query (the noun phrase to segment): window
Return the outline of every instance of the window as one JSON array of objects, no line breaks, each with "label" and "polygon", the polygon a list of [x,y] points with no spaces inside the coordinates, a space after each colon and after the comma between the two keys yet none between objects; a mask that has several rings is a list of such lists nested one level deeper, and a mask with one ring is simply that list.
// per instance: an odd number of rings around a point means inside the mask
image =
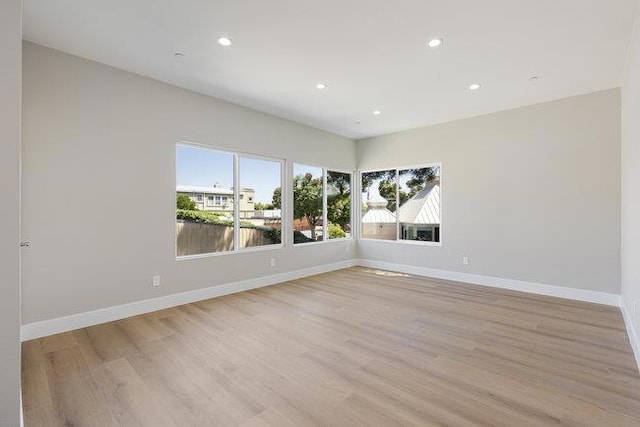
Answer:
[{"label": "window", "polygon": [[351,237],[351,174],[347,173],[331,171],[326,172],[327,178],[327,213],[328,227],[327,231],[329,239]]},{"label": "window", "polygon": [[396,170],[382,170],[384,171],[366,172],[362,174],[363,206],[361,222],[362,238],[382,240],[395,240],[397,235],[396,216],[395,212],[397,187],[396,189]]},{"label": "window", "polygon": [[293,190],[294,244],[305,243],[323,240],[323,215],[324,211],[323,190],[323,169],[317,167],[299,164],[294,164],[294,174],[292,186]]},{"label": "window", "polygon": [[294,164],[293,192],[294,244],[306,243],[325,240],[325,235],[329,240],[334,239],[351,237],[351,206],[352,202],[351,179],[350,173],[327,170],[319,167],[300,164]]},{"label": "window", "polygon": [[[263,246],[281,243],[281,228],[282,222],[281,217],[280,194],[282,175],[282,162],[258,158],[240,157],[239,163],[240,175],[240,194],[247,196],[239,202],[239,215],[244,220],[240,222],[240,247],[243,248]],[[254,203],[254,199],[258,201],[258,206]]]},{"label": "window", "polygon": [[363,204],[361,221],[362,229],[362,239],[395,240],[440,243],[440,164],[412,168],[383,170],[362,173]]},{"label": "window", "polygon": [[[176,150],[176,253],[178,257],[216,253],[232,252],[246,248],[280,244],[280,214],[275,214],[272,209],[268,225],[263,218],[257,218],[253,213],[253,206],[248,213],[247,208],[242,202],[234,203],[234,199],[240,201],[242,194],[249,194],[260,199],[271,200],[275,189],[281,187],[281,174],[282,162],[277,160],[259,160],[232,153],[207,148],[178,144]],[[240,183],[243,187],[237,190],[236,183]],[[251,184],[252,188],[244,188],[247,184]]]}]

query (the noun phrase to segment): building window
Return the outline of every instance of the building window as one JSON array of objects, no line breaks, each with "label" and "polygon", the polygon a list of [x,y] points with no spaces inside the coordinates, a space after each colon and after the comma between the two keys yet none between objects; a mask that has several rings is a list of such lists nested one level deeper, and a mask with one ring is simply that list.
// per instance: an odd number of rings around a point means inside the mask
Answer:
[{"label": "building window", "polygon": [[363,239],[396,240],[440,243],[441,216],[440,209],[440,164],[434,164],[414,168],[392,169],[366,172],[362,173],[363,206],[361,221],[361,235]]},{"label": "building window", "polygon": [[[248,214],[243,204],[234,200],[240,201],[243,194],[248,194],[268,200],[272,198],[275,189],[281,187],[281,178],[282,162],[274,159],[257,161],[237,154],[196,146],[177,144],[176,151],[176,252],[178,257],[217,253],[234,252],[245,248],[280,244],[280,216],[272,211],[269,224],[265,224],[264,218],[256,218],[252,210]],[[251,181],[258,190],[245,188],[237,189],[237,182]]]}]

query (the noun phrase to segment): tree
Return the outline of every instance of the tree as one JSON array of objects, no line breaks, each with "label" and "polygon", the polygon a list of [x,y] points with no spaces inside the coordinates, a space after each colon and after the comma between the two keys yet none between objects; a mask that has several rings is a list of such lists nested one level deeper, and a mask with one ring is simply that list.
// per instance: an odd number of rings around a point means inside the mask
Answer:
[{"label": "tree", "polygon": [[[382,180],[379,185],[379,192],[382,197],[388,200],[387,208],[394,213],[396,209],[396,185],[394,181],[386,181]],[[400,201],[400,205],[403,205],[409,198],[406,192],[401,189],[398,189],[398,197]]]},{"label": "tree", "polygon": [[190,210],[197,210],[196,205],[196,203],[192,200],[185,194],[177,194],[176,199],[176,201],[177,209]]},{"label": "tree", "polygon": [[346,233],[343,228],[339,225],[337,224],[329,223],[327,229],[329,236],[330,239],[342,238],[346,237]]},{"label": "tree", "polygon": [[[401,206],[407,201],[423,189],[426,183],[432,182],[438,178],[440,170],[438,166],[430,167],[399,170],[399,177],[407,177],[406,185],[409,189],[408,193],[400,188],[398,192],[398,198]],[[389,201],[388,209],[392,211],[396,211],[396,170],[390,170],[362,173],[362,189],[365,193],[375,181],[379,181],[379,191],[380,195]]]},{"label": "tree", "polygon": [[282,208],[281,197],[281,187],[277,187],[274,191],[272,198],[272,204],[275,209],[280,209]]},{"label": "tree", "polygon": [[310,172],[303,175],[298,175],[293,179],[294,201],[294,218],[299,219],[306,219],[309,225],[311,233],[311,239],[315,241],[316,237],[315,225],[318,220],[322,218],[323,213],[322,208],[322,186],[323,188],[322,178],[314,178]]},{"label": "tree", "polygon": [[351,221],[351,202],[350,198],[351,194],[350,187],[351,187],[350,174],[337,172],[328,172],[327,175],[327,214],[329,222],[340,226],[344,230]]}]

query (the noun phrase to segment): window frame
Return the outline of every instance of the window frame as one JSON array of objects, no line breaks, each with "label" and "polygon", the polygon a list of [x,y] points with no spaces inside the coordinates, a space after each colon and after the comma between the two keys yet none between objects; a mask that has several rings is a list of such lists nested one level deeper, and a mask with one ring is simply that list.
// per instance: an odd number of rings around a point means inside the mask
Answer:
[{"label": "window frame", "polygon": [[[188,261],[188,260],[231,255],[241,253],[255,252],[281,249],[285,247],[285,238],[281,231],[281,239],[280,243],[258,246],[241,248],[239,244],[240,236],[240,221],[243,220],[239,217],[240,197],[239,199],[240,191],[239,187],[240,179],[240,158],[247,158],[268,161],[279,164],[280,168],[280,178],[281,188],[285,188],[286,163],[286,159],[244,152],[223,147],[183,140],[178,139],[174,144],[174,173],[173,196],[174,204],[172,214],[173,219],[174,251],[175,261]],[[233,195],[226,196],[228,201],[230,196],[232,198],[234,219],[233,230],[233,249],[228,251],[212,252],[197,254],[179,256],[175,226],[177,222],[176,215],[175,198],[177,182],[177,175],[178,171],[176,154],[179,146],[225,153],[232,155],[233,161]],[[286,200],[281,201],[281,226],[283,230],[286,222],[283,213],[285,212]],[[206,204],[204,197],[202,204]]]},{"label": "window frame", "polygon": [[[303,161],[291,161],[291,176],[288,183],[289,187],[289,196],[291,200],[290,214],[292,219],[292,222],[289,227],[289,233],[292,247],[305,247],[309,246],[335,242],[342,242],[355,240],[354,217],[355,200],[354,193],[355,188],[354,183],[354,178],[358,172],[353,170],[324,166],[316,163]],[[322,191],[323,203],[323,213],[322,217],[323,225],[322,230],[323,240],[295,244],[293,240],[293,222],[295,219],[293,216],[294,190],[292,183],[295,176],[295,164],[322,169],[322,177],[323,187]],[[328,239],[328,216],[327,193],[327,171],[349,174],[351,183],[350,212],[350,225],[351,231],[350,236],[332,239]]]},{"label": "window frame", "polygon": [[[442,210],[444,197],[443,178],[443,161],[434,161],[422,163],[415,165],[392,167],[386,167],[362,169],[358,169],[357,173],[358,177],[358,189],[357,222],[358,224],[357,237],[359,241],[388,243],[392,243],[423,246],[430,247],[443,247],[443,231],[444,218],[442,214]],[[399,175],[401,170],[427,168],[429,167],[439,167],[440,171],[439,175],[440,179],[439,188],[440,186],[440,221],[438,234],[439,238],[439,242],[427,241],[422,241],[403,239],[400,238],[401,229],[398,215],[396,214],[396,236],[395,240],[390,240],[376,239],[363,237],[362,214],[363,216],[362,205],[364,204],[362,184],[362,175],[368,173],[394,170],[396,179],[396,213],[399,207],[399,196],[400,188]]]},{"label": "window frame", "polygon": [[[323,232],[327,237],[326,241],[338,241],[353,240],[355,235],[354,222],[354,211],[355,191],[356,187],[354,181],[354,177],[357,175],[352,171],[344,170],[337,168],[328,168],[324,168],[324,177],[323,181],[325,188],[323,196],[326,200],[324,201],[326,208],[323,214],[323,224],[325,229]],[[332,239],[328,238],[328,210],[329,210],[327,202],[328,194],[327,190],[328,186],[327,181],[327,171],[350,175],[350,181],[350,219],[349,223],[350,231],[350,235],[348,236]]]}]

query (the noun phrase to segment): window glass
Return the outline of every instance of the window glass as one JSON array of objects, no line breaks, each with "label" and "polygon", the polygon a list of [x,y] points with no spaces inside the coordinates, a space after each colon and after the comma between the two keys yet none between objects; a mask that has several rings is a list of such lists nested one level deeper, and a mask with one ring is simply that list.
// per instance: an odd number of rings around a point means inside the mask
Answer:
[{"label": "window glass", "polygon": [[[176,151],[176,220],[177,256],[183,256],[230,251],[234,250],[233,181],[234,155],[226,152],[190,146],[178,145]],[[232,203],[222,203],[223,197]]]},{"label": "window glass", "polygon": [[239,213],[241,220],[240,225],[239,244],[240,248],[263,246],[281,243],[281,162],[242,157],[239,159],[240,187],[240,194]]},{"label": "window glass", "polygon": [[395,169],[388,170],[362,173],[362,200],[363,204],[361,221],[363,238],[383,240],[396,240],[397,229],[396,220],[396,192],[397,188],[396,173]]},{"label": "window glass", "polygon": [[399,234],[401,240],[425,241],[430,242],[439,242],[440,216],[440,167],[434,166],[421,168],[405,169],[399,171],[399,186],[398,197],[399,201],[398,218],[400,234]]},{"label": "window glass", "polygon": [[390,169],[382,171],[362,172],[363,201],[361,226],[362,225],[362,238],[385,240],[404,240],[420,242],[440,242],[440,165],[435,165],[412,168],[399,169]]},{"label": "window glass", "polygon": [[323,203],[323,169],[317,167],[299,164],[294,164],[294,177],[292,183],[293,192],[294,244],[300,244],[323,240],[323,224],[322,224],[324,208]]},{"label": "window glass", "polygon": [[327,228],[328,238],[332,239],[350,237],[351,235],[351,174],[347,173],[331,171],[327,171],[327,217],[328,221]]}]

